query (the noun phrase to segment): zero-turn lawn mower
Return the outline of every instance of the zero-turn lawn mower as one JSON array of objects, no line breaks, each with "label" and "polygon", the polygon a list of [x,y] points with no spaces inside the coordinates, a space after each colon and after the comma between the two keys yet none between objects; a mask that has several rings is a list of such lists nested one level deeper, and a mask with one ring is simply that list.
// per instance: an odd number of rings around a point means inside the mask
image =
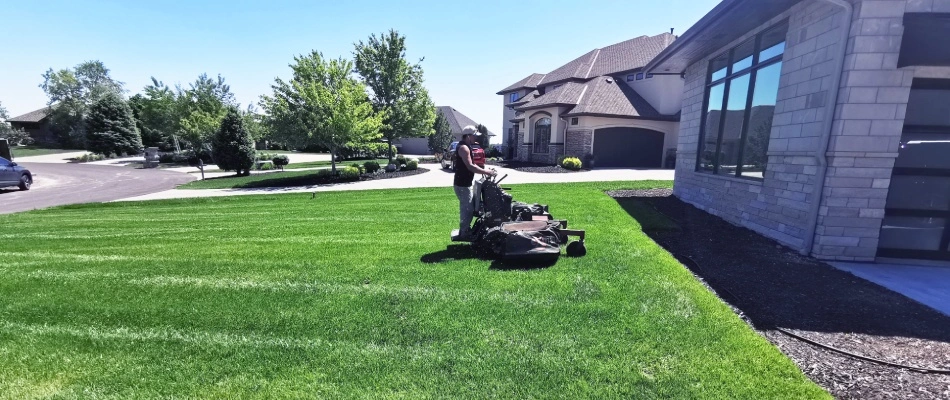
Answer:
[{"label": "zero-turn lawn mower", "polygon": [[[475,220],[472,230],[471,242],[477,253],[494,259],[534,262],[555,262],[561,254],[561,246],[567,244],[567,256],[580,257],[586,255],[585,230],[567,230],[567,220],[555,220],[549,212],[547,205],[513,202],[512,197],[500,184],[508,175],[497,180],[491,176],[486,176],[475,182],[473,190],[473,200],[475,212]],[[452,233],[452,241],[463,241],[458,238],[459,231],[455,229]],[[571,236],[580,238],[568,243]]]}]

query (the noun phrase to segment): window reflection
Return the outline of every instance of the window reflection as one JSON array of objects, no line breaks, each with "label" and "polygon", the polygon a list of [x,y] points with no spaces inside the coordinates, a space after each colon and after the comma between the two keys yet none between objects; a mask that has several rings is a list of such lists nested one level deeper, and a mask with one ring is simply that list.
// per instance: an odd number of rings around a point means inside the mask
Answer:
[{"label": "window reflection", "polygon": [[782,63],[777,63],[761,69],[757,72],[753,98],[743,156],[743,164],[741,175],[754,178],[763,178],[767,161],[767,153],[780,79]]},{"label": "window reflection", "polygon": [[730,89],[725,120],[721,135],[722,139],[719,154],[719,174],[736,174],[739,160],[739,147],[744,124],[745,112],[750,80],[750,74],[745,74],[739,77],[730,80]]},{"label": "window reflection", "polygon": [[699,169],[710,172],[714,170],[714,160],[717,149],[717,143],[719,135],[719,128],[721,120],[721,112],[724,96],[725,83],[721,83],[712,87],[709,92],[708,107],[706,115],[705,133],[703,141],[701,145]]}]

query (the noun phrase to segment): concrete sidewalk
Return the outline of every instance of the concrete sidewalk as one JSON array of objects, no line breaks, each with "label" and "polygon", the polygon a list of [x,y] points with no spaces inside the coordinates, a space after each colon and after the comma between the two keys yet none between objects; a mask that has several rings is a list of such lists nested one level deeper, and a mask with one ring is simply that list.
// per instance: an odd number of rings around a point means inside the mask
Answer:
[{"label": "concrete sidewalk", "polygon": [[[452,185],[453,173],[440,169],[437,164],[424,164],[419,166],[430,171],[421,174],[402,178],[387,179],[321,186],[291,187],[283,188],[229,189],[213,189],[189,190],[177,189],[123,199],[117,201],[136,201],[183,198],[215,197],[245,195],[339,191],[413,188],[443,187],[448,188]],[[496,167],[500,176],[509,175],[502,184],[591,182],[606,181],[673,180],[674,170],[648,170],[610,169],[571,173],[551,174],[522,172],[510,169]]]},{"label": "concrete sidewalk", "polygon": [[950,316],[950,267],[920,266],[908,265],[835,262],[830,264],[838,269],[851,273],[861,278],[875,283],[937,310],[946,315]]}]

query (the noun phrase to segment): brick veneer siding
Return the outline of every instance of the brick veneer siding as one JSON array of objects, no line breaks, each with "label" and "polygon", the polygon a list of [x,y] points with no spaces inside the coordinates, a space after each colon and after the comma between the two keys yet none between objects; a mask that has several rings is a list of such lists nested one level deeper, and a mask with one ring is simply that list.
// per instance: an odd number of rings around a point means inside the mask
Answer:
[{"label": "brick veneer siding", "polygon": [[[685,92],[677,153],[677,163],[674,188],[675,195],[683,200],[735,224],[747,227],[798,250],[804,246],[809,205],[819,200],[813,195],[817,184],[818,165],[815,158],[833,78],[835,56],[839,51],[840,9],[823,2],[803,1],[787,11],[687,69]],[[750,180],[695,172],[705,92],[705,76],[709,60],[787,18],[789,25],[780,84],[768,151],[768,165],[763,180]]]},{"label": "brick veneer siding", "polygon": [[583,130],[569,130],[566,134],[566,140],[564,150],[564,154],[571,156],[579,157],[582,160],[589,159],[592,152],[593,130],[589,129]]}]

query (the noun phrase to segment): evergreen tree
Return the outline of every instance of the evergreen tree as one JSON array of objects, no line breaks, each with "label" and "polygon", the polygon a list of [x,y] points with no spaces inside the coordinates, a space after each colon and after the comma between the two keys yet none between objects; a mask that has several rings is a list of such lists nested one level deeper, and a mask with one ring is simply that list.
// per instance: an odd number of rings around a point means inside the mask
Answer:
[{"label": "evergreen tree", "polygon": [[115,92],[107,92],[94,102],[90,108],[85,124],[86,138],[86,149],[92,152],[106,155],[111,154],[138,154],[142,149],[141,137],[136,125],[132,111],[128,104]]},{"label": "evergreen tree", "polygon": [[436,112],[436,118],[433,126],[434,134],[428,137],[428,147],[433,154],[440,154],[448,149],[453,139],[453,136],[450,125],[446,117],[440,112]]},{"label": "evergreen tree", "polygon": [[244,119],[239,111],[235,107],[230,107],[222,121],[219,130],[212,139],[212,155],[218,167],[227,171],[236,171],[239,176],[248,176],[255,160],[255,149],[253,141],[244,125]]}]

